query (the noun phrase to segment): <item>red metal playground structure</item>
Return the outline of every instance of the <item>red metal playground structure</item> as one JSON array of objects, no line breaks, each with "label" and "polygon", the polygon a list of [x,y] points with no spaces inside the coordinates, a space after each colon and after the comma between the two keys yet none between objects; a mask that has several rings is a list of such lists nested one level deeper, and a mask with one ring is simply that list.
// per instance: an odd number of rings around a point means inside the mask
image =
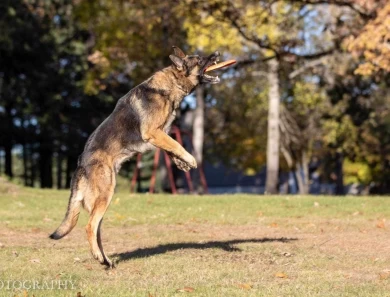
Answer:
[{"label": "red metal playground structure", "polygon": [[[183,141],[182,134],[188,137],[190,144],[193,149],[192,136],[192,132],[185,130],[181,130],[176,126],[172,126],[170,134],[179,144],[183,146]],[[150,180],[149,193],[154,193],[155,189],[156,177],[157,169],[159,164],[160,154],[161,149],[157,148],[154,155],[152,174]],[[175,184],[175,180],[173,174],[171,161],[167,153],[164,150],[164,160],[168,175],[169,183],[171,188],[172,194],[177,194],[177,189]],[[142,153],[137,155],[136,163],[131,182],[130,192],[134,192],[138,176],[140,175],[142,160]],[[206,180],[202,164],[198,164],[197,170],[199,171],[200,182],[203,188],[203,193],[208,193],[207,181]],[[190,172],[185,172],[185,177],[190,194],[194,192],[193,183]]]}]

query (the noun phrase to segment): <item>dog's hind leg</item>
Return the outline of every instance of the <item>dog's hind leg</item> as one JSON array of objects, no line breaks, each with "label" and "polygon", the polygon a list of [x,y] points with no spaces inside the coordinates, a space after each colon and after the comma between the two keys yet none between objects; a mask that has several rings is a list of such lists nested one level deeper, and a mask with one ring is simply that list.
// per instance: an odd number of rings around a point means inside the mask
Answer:
[{"label": "dog's hind leg", "polygon": [[92,254],[100,263],[108,266],[112,266],[111,262],[104,253],[101,241],[101,232],[100,228],[103,217],[109,205],[111,198],[113,194],[113,190],[105,193],[99,197],[96,201],[95,205],[91,213],[90,218],[86,227],[87,235],[91,250]]},{"label": "dog's hind leg", "polygon": [[86,229],[87,235],[91,250],[92,255],[102,264],[112,267],[112,263],[104,253],[101,241],[101,233],[100,228],[103,217],[111,201],[114,192],[115,184],[115,173],[110,169],[105,166],[96,166],[92,175],[95,179],[92,184],[95,188],[94,192],[97,198],[95,199],[91,209],[90,216]]},{"label": "dog's hind leg", "polygon": [[98,227],[97,234],[97,240],[98,246],[103,257],[104,261],[105,262],[101,263],[109,267],[110,268],[114,268],[114,266],[113,262],[109,259],[105,253],[102,245],[101,236],[101,225],[103,221],[103,219],[101,219],[101,220]]}]

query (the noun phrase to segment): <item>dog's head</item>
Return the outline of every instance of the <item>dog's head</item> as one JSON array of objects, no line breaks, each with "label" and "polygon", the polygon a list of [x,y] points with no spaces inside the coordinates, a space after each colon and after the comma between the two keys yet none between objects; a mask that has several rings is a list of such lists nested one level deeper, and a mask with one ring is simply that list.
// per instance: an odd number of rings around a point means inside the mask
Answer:
[{"label": "dog's head", "polygon": [[220,82],[219,76],[212,76],[205,74],[206,69],[210,66],[217,63],[220,55],[220,54],[217,50],[212,54],[206,57],[202,57],[198,55],[186,55],[182,50],[175,46],[173,46],[174,54],[169,56],[174,65],[178,71],[183,72],[185,76],[189,78],[195,85],[205,83],[215,84]]}]

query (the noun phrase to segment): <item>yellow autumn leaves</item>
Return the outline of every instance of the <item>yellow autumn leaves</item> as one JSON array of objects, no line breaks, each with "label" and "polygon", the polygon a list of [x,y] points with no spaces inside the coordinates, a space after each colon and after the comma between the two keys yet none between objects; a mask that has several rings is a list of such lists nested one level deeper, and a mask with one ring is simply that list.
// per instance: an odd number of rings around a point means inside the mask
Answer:
[{"label": "yellow autumn leaves", "polygon": [[368,23],[367,24],[359,35],[355,37],[351,37],[346,40],[345,44],[347,48],[356,58],[360,57],[364,57],[364,62],[356,69],[355,73],[363,75],[370,75],[382,70],[390,71],[390,1],[383,8],[379,10],[376,18]]}]

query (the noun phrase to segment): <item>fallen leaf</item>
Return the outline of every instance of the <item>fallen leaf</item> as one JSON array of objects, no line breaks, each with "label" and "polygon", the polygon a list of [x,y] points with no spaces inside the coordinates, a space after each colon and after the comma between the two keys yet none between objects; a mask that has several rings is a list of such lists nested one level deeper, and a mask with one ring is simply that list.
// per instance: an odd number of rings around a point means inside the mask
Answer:
[{"label": "fallen leaf", "polygon": [[269,226],[272,228],[277,228],[278,226],[278,224],[274,222],[275,223],[270,224]]},{"label": "fallen leaf", "polygon": [[252,287],[253,286],[247,283],[241,283],[243,284],[238,284],[238,287],[242,288],[240,289],[250,290]]},{"label": "fallen leaf", "polygon": [[148,297],[156,297],[150,293],[148,293]]},{"label": "fallen leaf", "polygon": [[40,263],[40,259],[31,259],[30,262],[33,263]]},{"label": "fallen leaf", "polygon": [[358,211],[355,212],[351,215],[356,216],[362,214]]},{"label": "fallen leaf", "polygon": [[191,287],[185,287],[181,289],[177,289],[176,292],[191,292],[195,291],[195,289]]},{"label": "fallen leaf", "polygon": [[379,274],[379,279],[381,280],[385,280],[389,279],[390,275],[390,273],[384,272],[383,272]]},{"label": "fallen leaf", "polygon": [[288,278],[287,274],[286,274],[283,272],[279,272],[275,274],[275,277],[280,278]]},{"label": "fallen leaf", "polygon": [[88,264],[84,264],[84,267],[88,270],[92,270],[92,266]]},{"label": "fallen leaf", "polygon": [[85,295],[82,295],[81,292],[77,292],[77,293],[76,297],[85,297]]},{"label": "fallen leaf", "polygon": [[385,220],[384,219],[380,221],[376,224],[377,229],[378,228],[380,228],[384,229],[385,227]]}]

